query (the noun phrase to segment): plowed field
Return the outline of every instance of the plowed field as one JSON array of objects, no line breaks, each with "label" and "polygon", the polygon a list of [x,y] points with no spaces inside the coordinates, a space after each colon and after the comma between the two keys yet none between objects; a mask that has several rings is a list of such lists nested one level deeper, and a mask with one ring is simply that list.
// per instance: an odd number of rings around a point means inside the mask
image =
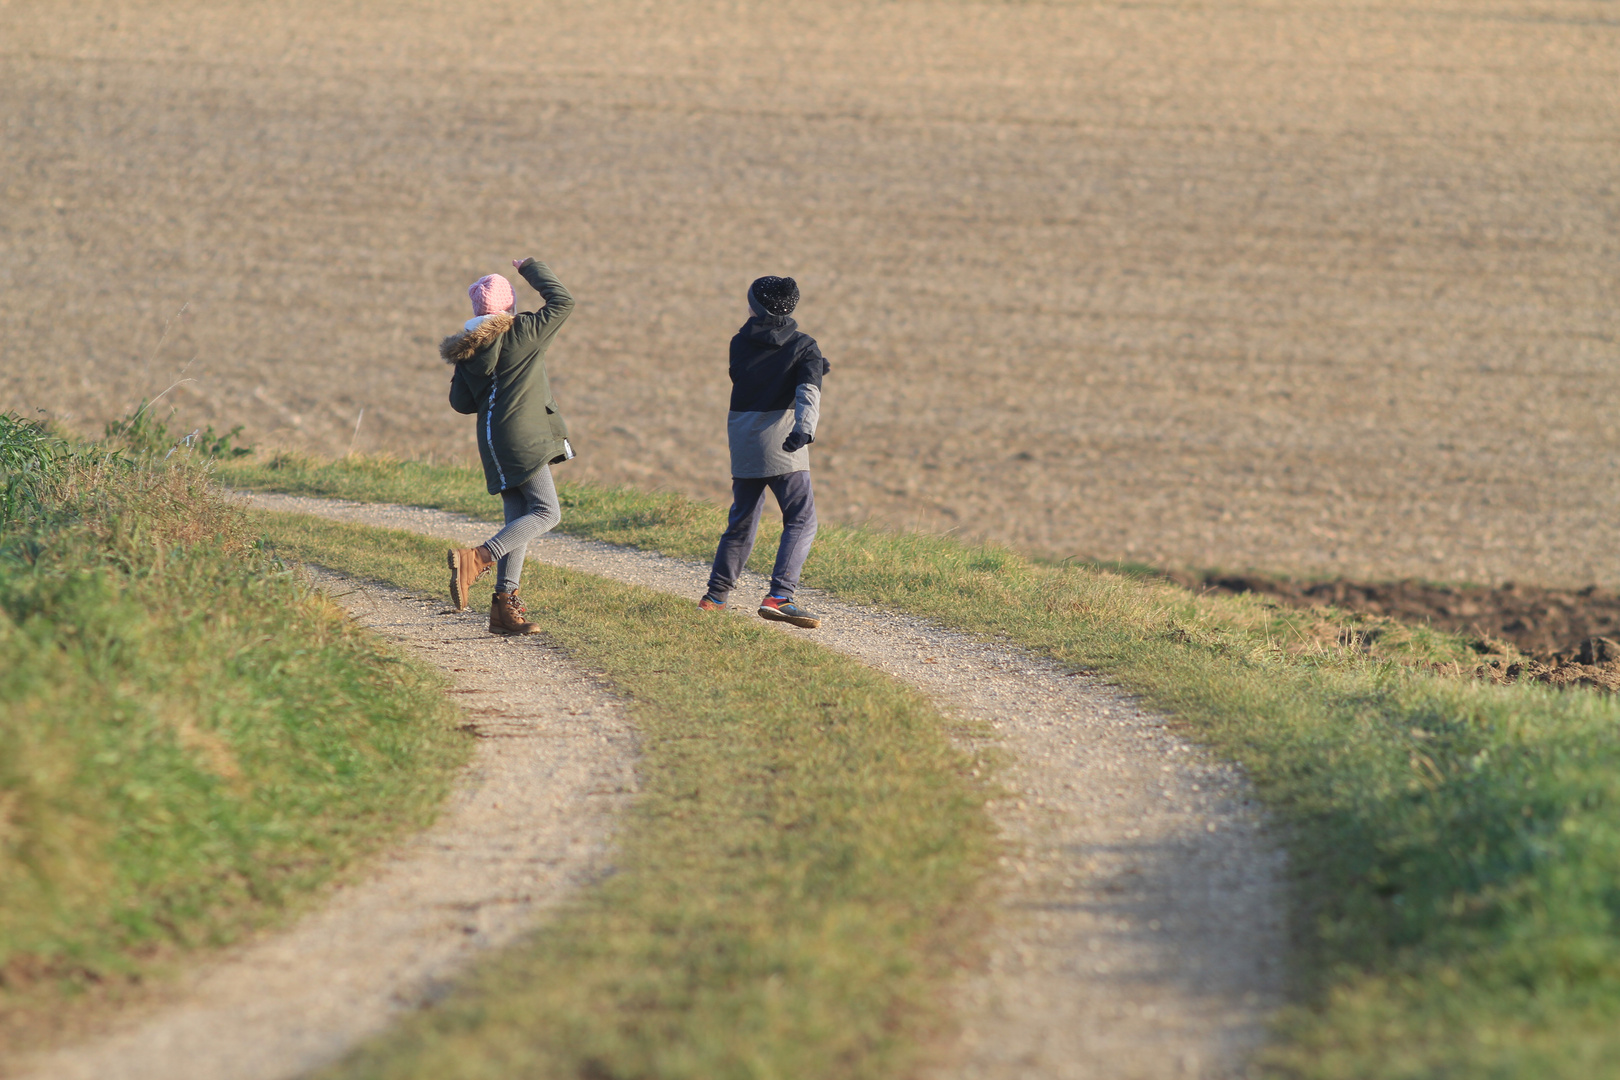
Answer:
[{"label": "plowed field", "polygon": [[91,431],[165,387],[183,425],[244,423],[258,445],[469,457],[471,422],[448,411],[436,341],[466,318],[465,284],[529,253],[548,259],[581,301],[550,362],[581,453],[565,475],[724,493],[725,346],[752,276],[785,272],[802,282],[801,322],[833,361],[815,464],[823,516],[962,530],[1042,553],[1329,576],[1620,585],[1620,7],[1603,0],[1412,0],[1156,3],[633,2],[444,4],[347,0],[223,3],[0,0],[0,409],[40,410]]}]

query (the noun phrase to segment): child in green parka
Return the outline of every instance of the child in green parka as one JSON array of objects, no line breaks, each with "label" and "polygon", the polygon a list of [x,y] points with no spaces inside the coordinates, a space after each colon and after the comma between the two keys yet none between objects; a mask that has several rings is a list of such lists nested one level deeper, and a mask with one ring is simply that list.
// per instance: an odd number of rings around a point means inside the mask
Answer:
[{"label": "child in green parka", "polygon": [[511,283],[502,275],[486,275],[468,289],[475,316],[440,344],[441,358],[454,366],[449,399],[456,412],[477,415],[477,440],[489,492],[502,497],[506,525],[481,546],[447,552],[451,598],[459,610],[466,608],[471,585],[493,566],[497,574],[488,630],[497,634],[525,634],[537,632],[517,594],[527,544],[557,525],[561,515],[550,467],[574,457],[566,424],[550,391],[544,360],[547,347],[574,307],[574,299],[545,263],[529,258],[513,260],[513,265],[546,302],[538,311],[517,313]]}]

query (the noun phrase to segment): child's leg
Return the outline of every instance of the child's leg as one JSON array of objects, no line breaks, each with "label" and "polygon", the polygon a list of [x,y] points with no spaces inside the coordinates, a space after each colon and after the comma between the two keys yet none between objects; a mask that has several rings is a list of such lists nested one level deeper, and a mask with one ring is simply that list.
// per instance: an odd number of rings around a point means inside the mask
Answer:
[{"label": "child's leg", "polygon": [[810,471],[805,470],[770,478],[769,483],[783,513],[783,529],[770,587],[770,595],[790,599],[798,588],[803,565],[809,553],[818,528]]},{"label": "child's leg", "polygon": [[727,528],[720,539],[713,565],[707,595],[717,601],[724,602],[744,569],[753,549],[768,483],[765,478],[733,478],[734,499]]},{"label": "child's leg", "polygon": [[510,593],[518,588],[528,543],[553,528],[560,520],[560,510],[553,480],[549,467],[542,467],[532,478],[519,487],[501,491],[506,525],[484,545],[497,560],[497,592]]}]

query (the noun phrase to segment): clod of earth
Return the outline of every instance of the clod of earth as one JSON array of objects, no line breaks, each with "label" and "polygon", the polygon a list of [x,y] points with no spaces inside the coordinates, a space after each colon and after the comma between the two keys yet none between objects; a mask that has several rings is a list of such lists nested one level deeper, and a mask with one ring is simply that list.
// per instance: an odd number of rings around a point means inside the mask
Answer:
[{"label": "clod of earth", "polygon": [[1498,683],[1520,681],[1540,682],[1558,686],[1584,686],[1620,693],[1620,642],[1604,637],[1589,637],[1567,652],[1555,653],[1544,662],[1534,659],[1512,662],[1493,660],[1476,669],[1476,675]]}]

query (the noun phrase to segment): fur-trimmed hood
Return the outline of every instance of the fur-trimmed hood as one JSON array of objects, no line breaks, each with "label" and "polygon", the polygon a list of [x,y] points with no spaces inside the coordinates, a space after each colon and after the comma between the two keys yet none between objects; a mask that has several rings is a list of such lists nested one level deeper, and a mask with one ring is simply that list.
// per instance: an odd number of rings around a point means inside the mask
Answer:
[{"label": "fur-trimmed hood", "polygon": [[449,364],[456,364],[466,360],[498,338],[513,326],[514,316],[508,313],[495,313],[482,318],[475,327],[450,335],[441,341],[439,349],[442,358]]}]

